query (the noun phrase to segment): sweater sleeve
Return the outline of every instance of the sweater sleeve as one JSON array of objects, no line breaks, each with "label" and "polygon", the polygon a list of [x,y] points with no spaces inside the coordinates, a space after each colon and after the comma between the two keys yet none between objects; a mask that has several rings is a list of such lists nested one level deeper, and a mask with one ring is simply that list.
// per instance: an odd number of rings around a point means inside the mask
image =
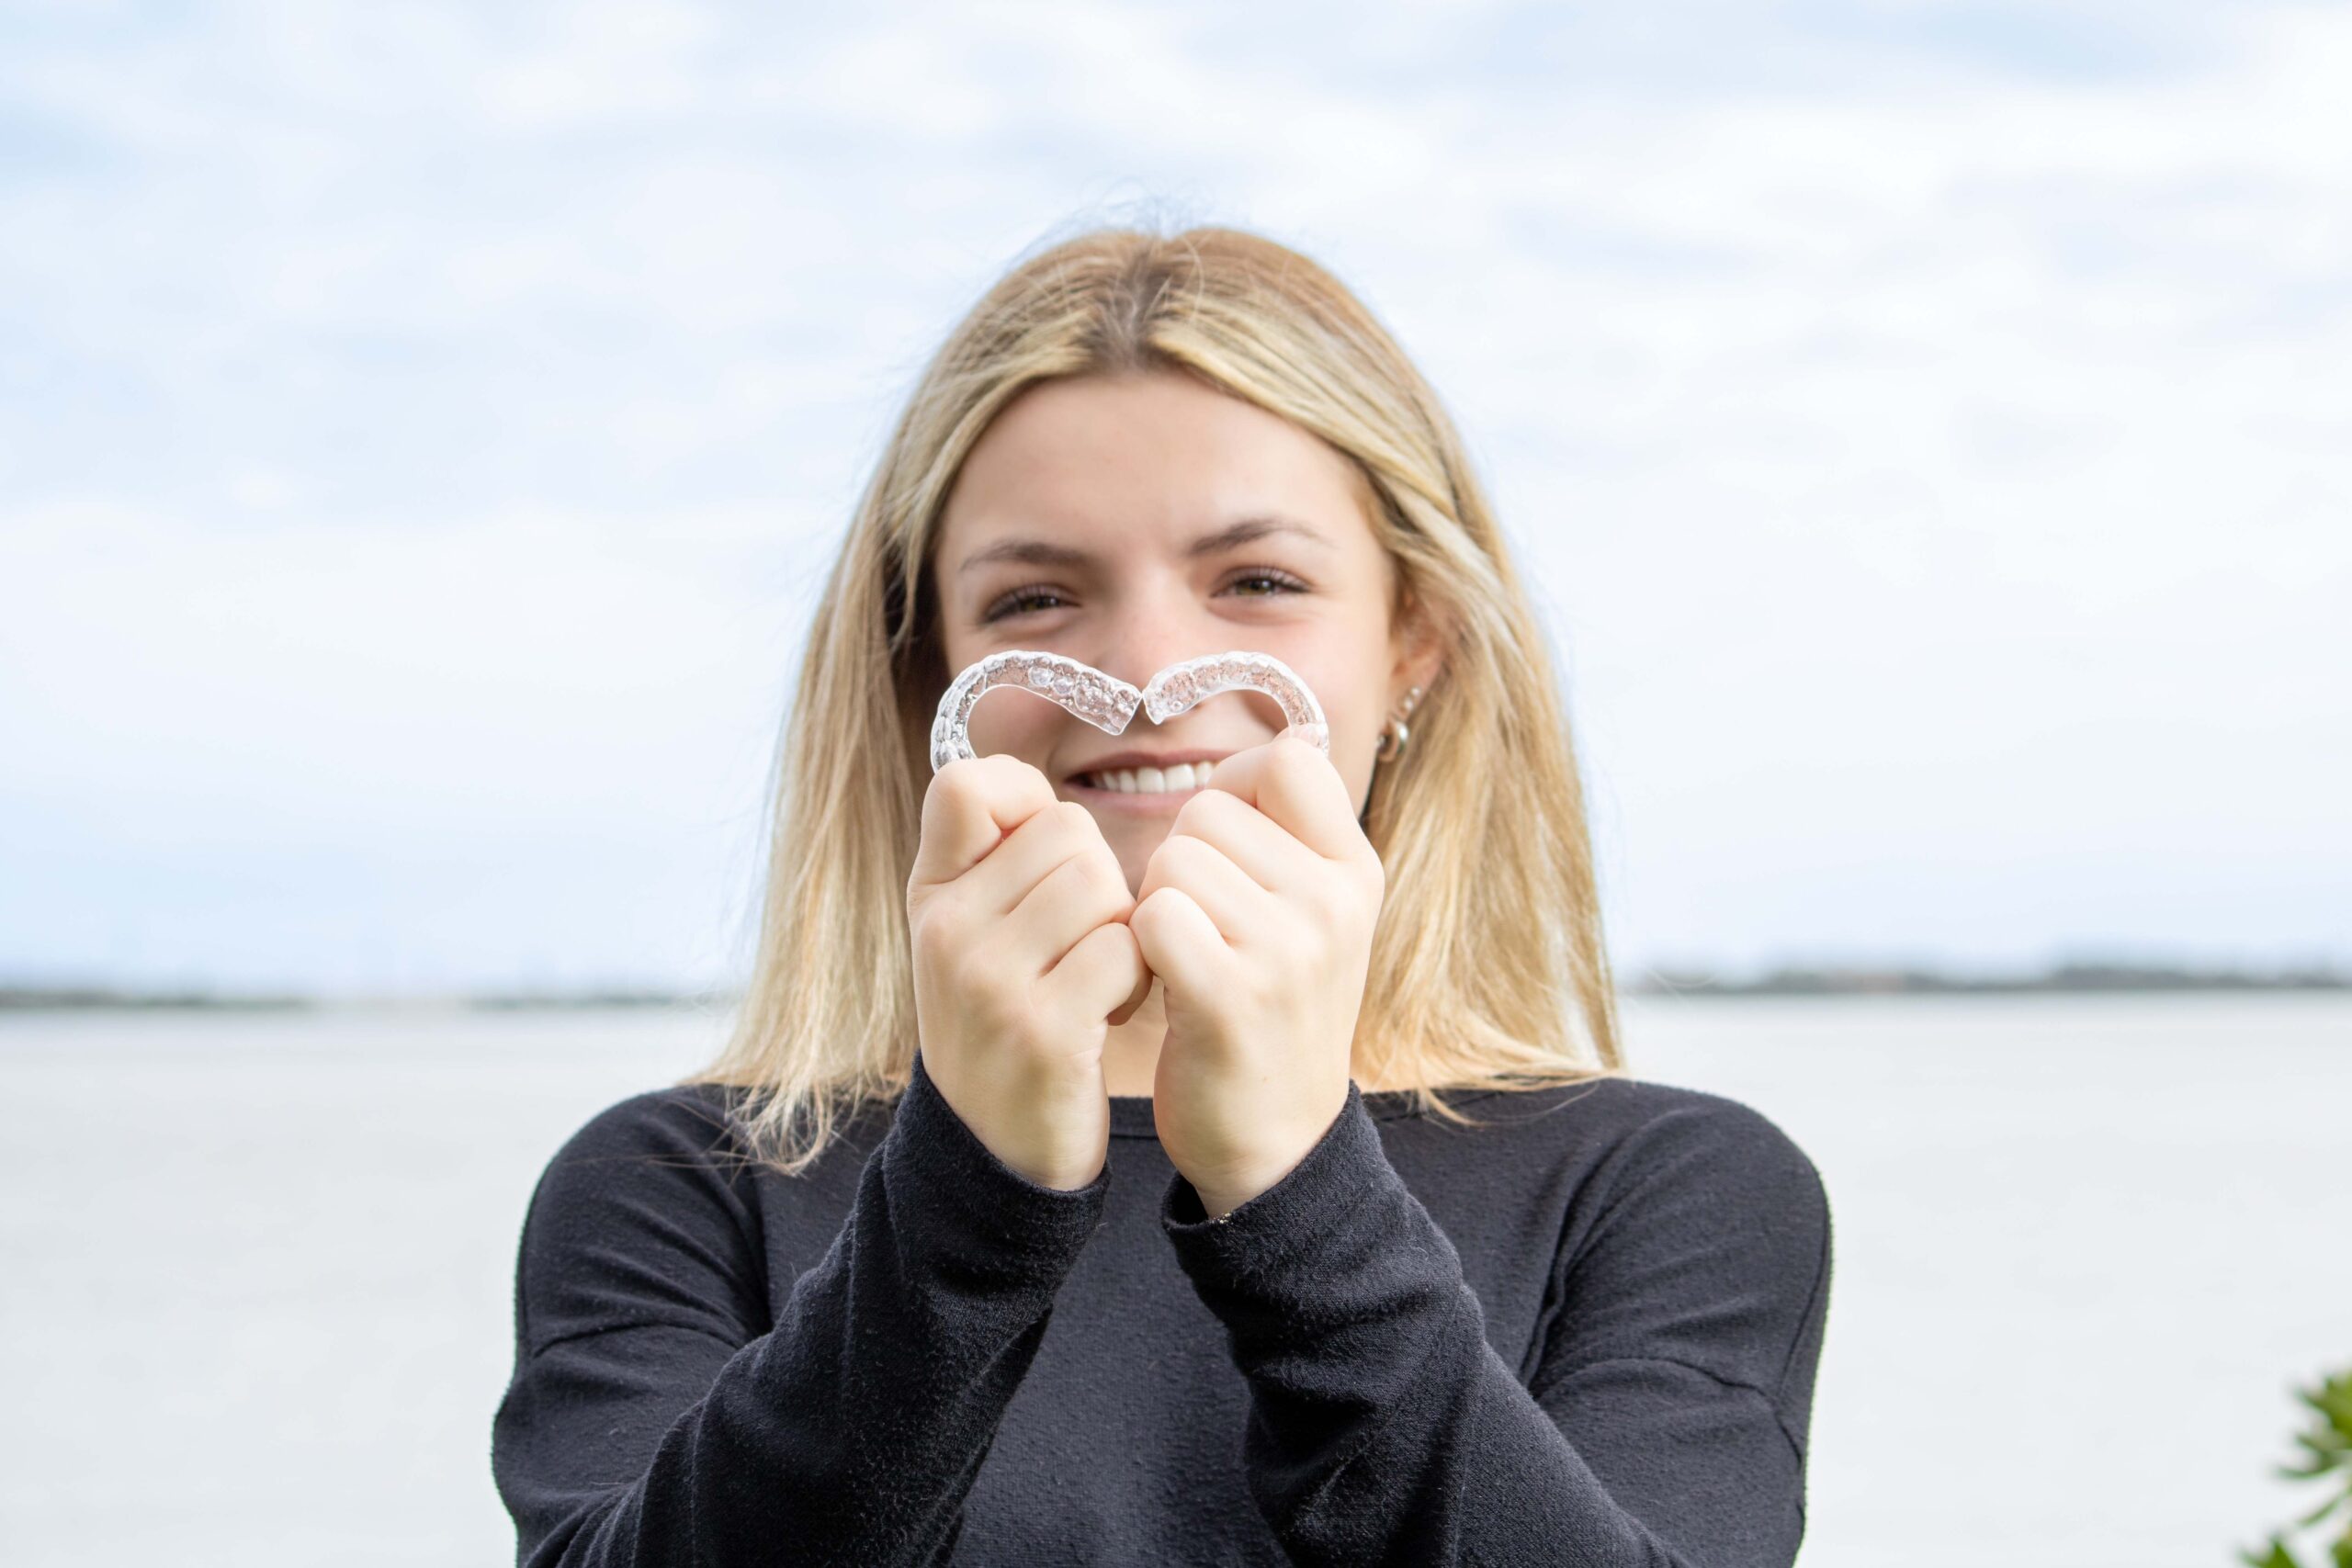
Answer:
[{"label": "sweater sleeve", "polygon": [[517,1268],[515,1369],[492,1424],[493,1478],[517,1528],[517,1562],[528,1568],[693,1563],[707,1568],[768,1563],[916,1564],[944,1561],[961,1530],[963,1502],[1045,1331],[1057,1290],[1105,1212],[1109,1167],[1087,1188],[1066,1191],[1037,1185],[998,1161],[944,1100],[920,1060],[889,1128],[863,1167],[849,1213],[822,1259],[801,1274],[770,1324],[760,1227],[728,1154],[710,1149],[709,1122],[670,1091],[623,1101],[576,1133],[543,1175],[526,1217]]},{"label": "sweater sleeve", "polygon": [[1577,1197],[1597,1213],[1572,1258],[1552,1259],[1553,1307],[1532,1377],[1525,1382],[1488,1345],[1482,1309],[1450,1241],[1394,1168],[1353,1085],[1345,1108],[1319,1145],[1283,1180],[1219,1221],[1208,1220],[1185,1178],[1171,1179],[1160,1219],[1199,1294],[1222,1321],[1252,1396],[1242,1451],[1252,1497],[1294,1560],[1311,1564],[1577,1564],[1584,1568],[1788,1568],[1804,1530],[1804,1446],[1829,1279],[1827,1200],[1810,1160],[1768,1119],[1734,1100],[1694,1093],[1627,1139]]}]

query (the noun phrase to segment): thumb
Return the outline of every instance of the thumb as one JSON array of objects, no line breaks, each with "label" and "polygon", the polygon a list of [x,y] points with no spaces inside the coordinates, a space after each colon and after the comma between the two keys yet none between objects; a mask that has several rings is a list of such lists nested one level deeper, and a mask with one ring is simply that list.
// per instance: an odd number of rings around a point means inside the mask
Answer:
[{"label": "thumb", "polygon": [[1134,991],[1128,999],[1106,1017],[1106,1023],[1114,1026],[1125,1023],[1148,998],[1157,977],[1146,966]]}]

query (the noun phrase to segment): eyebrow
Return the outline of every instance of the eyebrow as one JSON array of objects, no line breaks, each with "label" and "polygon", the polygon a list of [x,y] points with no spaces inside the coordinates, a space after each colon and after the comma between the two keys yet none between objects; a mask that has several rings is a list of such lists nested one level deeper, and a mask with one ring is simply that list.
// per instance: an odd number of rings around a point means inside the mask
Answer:
[{"label": "eyebrow", "polygon": [[[1194,538],[1183,550],[1188,558],[1200,558],[1230,550],[1272,534],[1291,533],[1327,549],[1334,548],[1330,540],[1298,521],[1273,513],[1242,517],[1214,532]],[[969,554],[956,570],[960,574],[996,561],[1018,561],[1025,564],[1074,569],[1086,566],[1095,558],[1089,551],[1043,539],[1016,537],[1000,541]]]}]

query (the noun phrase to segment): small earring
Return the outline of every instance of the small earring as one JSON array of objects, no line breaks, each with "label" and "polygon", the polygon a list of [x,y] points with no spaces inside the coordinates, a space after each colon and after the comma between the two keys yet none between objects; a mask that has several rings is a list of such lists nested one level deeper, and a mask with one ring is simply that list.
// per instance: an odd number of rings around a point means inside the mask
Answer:
[{"label": "small earring", "polygon": [[1415,686],[1410,688],[1397,714],[1392,716],[1384,726],[1375,742],[1375,762],[1390,761],[1402,753],[1409,740],[1409,729],[1404,718],[1413,711],[1421,694],[1421,688]]}]

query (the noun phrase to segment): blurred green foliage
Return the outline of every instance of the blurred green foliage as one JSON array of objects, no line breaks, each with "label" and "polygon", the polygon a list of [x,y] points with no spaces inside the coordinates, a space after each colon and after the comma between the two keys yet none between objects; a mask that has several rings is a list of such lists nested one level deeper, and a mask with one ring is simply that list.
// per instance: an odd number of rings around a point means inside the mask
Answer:
[{"label": "blurred green foliage", "polygon": [[[2326,1546],[2333,1568],[2352,1568],[2352,1370],[2327,1377],[2317,1390],[2298,1389],[2296,1396],[2318,1414],[2312,1427],[2294,1438],[2306,1456],[2299,1464],[2278,1467],[2277,1473],[2290,1480],[2318,1480],[2330,1482],[2329,1492],[2319,1506],[2295,1522],[2294,1531],[2314,1528],[2341,1512],[2343,1528]],[[2305,1563],[2290,1550],[2285,1533],[2273,1532],[2264,1551],[2241,1551],[2241,1562],[2252,1568],[2305,1568]]]}]

